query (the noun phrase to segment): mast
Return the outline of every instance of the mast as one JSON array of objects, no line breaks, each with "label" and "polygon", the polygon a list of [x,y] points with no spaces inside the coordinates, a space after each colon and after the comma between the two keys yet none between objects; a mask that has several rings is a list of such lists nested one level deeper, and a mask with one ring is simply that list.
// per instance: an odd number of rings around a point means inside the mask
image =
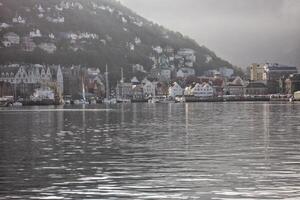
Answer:
[{"label": "mast", "polygon": [[83,100],[86,101],[85,91],[85,87],[83,79],[82,80],[82,92]]},{"label": "mast", "polygon": [[123,68],[121,68],[121,83],[124,83],[123,70]]},{"label": "mast", "polygon": [[121,68],[121,98],[124,98],[123,89],[124,84],[122,83],[124,83],[123,72],[123,68]]},{"label": "mast", "polygon": [[106,81],[106,99],[109,99],[109,88],[108,75],[108,68],[106,63],[106,75],[105,73]]}]

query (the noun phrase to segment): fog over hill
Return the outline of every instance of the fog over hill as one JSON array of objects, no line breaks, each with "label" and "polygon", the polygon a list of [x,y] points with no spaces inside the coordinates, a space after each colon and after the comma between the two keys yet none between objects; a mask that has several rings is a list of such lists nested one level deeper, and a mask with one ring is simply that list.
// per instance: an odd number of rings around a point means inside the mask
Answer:
[{"label": "fog over hill", "polygon": [[142,15],[169,28],[177,30],[195,39],[199,44],[203,44],[211,48],[220,56],[228,60],[233,64],[238,66],[245,67],[254,62],[278,62],[284,64],[300,66],[300,28],[299,24],[300,18],[300,0],[119,0],[125,5]]}]

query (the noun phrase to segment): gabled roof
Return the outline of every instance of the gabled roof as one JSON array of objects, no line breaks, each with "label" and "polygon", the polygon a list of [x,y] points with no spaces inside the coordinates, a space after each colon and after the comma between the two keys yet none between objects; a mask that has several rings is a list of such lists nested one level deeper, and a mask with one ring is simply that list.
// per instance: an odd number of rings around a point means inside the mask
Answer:
[{"label": "gabled roof", "polygon": [[4,66],[0,66],[0,77],[3,71],[3,73],[11,73],[16,74],[18,72],[19,68],[20,67],[12,67]]}]

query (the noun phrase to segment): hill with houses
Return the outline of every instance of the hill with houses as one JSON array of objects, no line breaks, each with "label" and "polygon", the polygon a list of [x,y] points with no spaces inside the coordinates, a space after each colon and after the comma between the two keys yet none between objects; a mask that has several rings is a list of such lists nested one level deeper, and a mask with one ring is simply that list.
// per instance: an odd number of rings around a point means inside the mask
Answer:
[{"label": "hill with houses", "polygon": [[85,67],[99,68],[103,72],[107,63],[112,78],[118,81],[120,77],[120,67],[124,68],[124,77],[141,76],[147,75],[156,78],[167,79],[179,73],[183,76],[188,75],[202,75],[204,71],[218,69],[224,67],[237,71],[230,63],[220,58],[213,52],[207,48],[199,45],[193,40],[177,32],[171,31],[136,14],[116,1],[112,0],[53,0],[49,1],[41,0],[28,0],[24,1],[14,0],[0,0],[0,64],[19,63],[48,64],[59,64],[64,66],[79,65]]}]

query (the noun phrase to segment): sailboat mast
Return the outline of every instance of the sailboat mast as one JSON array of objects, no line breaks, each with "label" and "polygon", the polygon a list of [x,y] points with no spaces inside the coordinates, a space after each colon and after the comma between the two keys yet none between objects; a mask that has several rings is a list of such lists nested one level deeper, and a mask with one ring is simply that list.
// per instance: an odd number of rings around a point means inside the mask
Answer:
[{"label": "sailboat mast", "polygon": [[109,88],[108,75],[108,68],[106,63],[106,77],[105,75],[106,79],[106,98],[109,99]]},{"label": "sailboat mast", "polygon": [[121,98],[124,98],[123,87],[124,80],[123,73],[123,68],[121,68]]}]

